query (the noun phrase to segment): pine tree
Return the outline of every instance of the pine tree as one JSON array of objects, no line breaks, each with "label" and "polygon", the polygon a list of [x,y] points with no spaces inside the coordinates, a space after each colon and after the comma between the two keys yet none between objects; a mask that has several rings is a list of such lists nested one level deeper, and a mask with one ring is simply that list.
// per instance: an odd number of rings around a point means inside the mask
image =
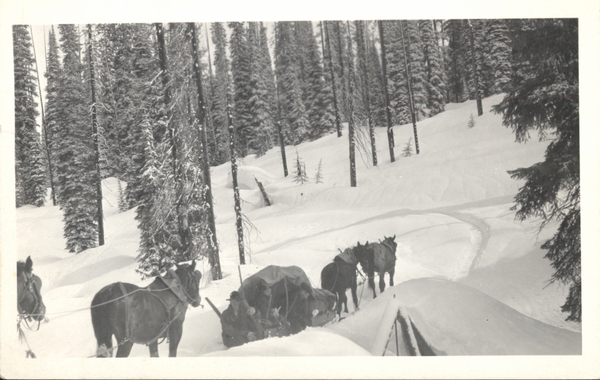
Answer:
[{"label": "pine tree", "polygon": [[425,88],[427,95],[427,107],[429,111],[428,117],[432,116],[444,111],[445,105],[445,98],[446,86],[443,80],[443,72],[442,59],[438,44],[438,40],[434,31],[432,20],[419,20],[419,27],[421,34],[425,74]]},{"label": "pine tree", "polygon": [[57,167],[57,184],[59,188],[59,204],[64,214],[64,232],[68,251],[77,253],[97,245],[97,229],[96,218],[97,212],[94,182],[95,172],[91,131],[87,106],[87,96],[83,79],[83,68],[80,58],[80,49],[79,36],[75,25],[68,25],[59,25],[59,30],[61,37],[61,48],[63,55],[63,64],[57,87],[57,104],[58,110],[55,141],[57,146],[53,152],[56,156],[53,161]]},{"label": "pine tree", "polygon": [[508,29],[505,20],[497,19],[487,20],[486,27],[487,45],[486,47],[485,64],[489,69],[487,75],[489,79],[485,82],[488,83],[488,92],[490,95],[500,93],[504,91],[510,81],[511,71],[511,54],[510,39],[508,35]]},{"label": "pine tree", "polygon": [[475,124],[475,120],[472,113],[471,113],[468,124],[468,128],[472,128],[474,127],[476,123]]},{"label": "pine tree", "polygon": [[300,44],[306,45],[304,49],[306,56],[304,62],[305,67],[304,69],[305,107],[307,111],[310,126],[309,139],[314,140],[319,138],[332,131],[332,122],[334,116],[327,97],[328,91],[325,85],[324,73],[318,46],[313,31],[312,22],[304,22],[303,25]]},{"label": "pine tree", "polygon": [[308,177],[306,173],[305,163],[302,161],[299,155],[298,151],[296,151],[297,154],[295,166],[296,166],[296,172],[293,180],[297,183],[302,184],[309,182]]},{"label": "pine tree", "polygon": [[27,25],[14,25],[13,31],[14,82],[15,86],[15,156],[17,185],[16,189],[17,197],[17,205],[30,204],[38,206],[44,206],[47,188],[46,183],[45,162],[44,164],[40,135],[37,129],[36,118],[38,114],[37,105],[33,97],[37,95],[34,73],[34,59],[32,55],[31,39]]},{"label": "pine tree", "polygon": [[[56,166],[54,162],[57,156],[53,153],[56,148],[56,143],[57,123],[59,110],[58,101],[58,83],[61,72],[60,62],[58,52],[58,46],[53,26],[49,32],[48,49],[45,77],[46,77],[46,112],[45,116],[46,122],[46,132],[48,143],[48,148],[51,153],[50,159],[53,163],[52,170],[53,179],[57,178]],[[54,190],[55,192],[54,197],[58,198],[59,186],[55,183]]]},{"label": "pine tree", "polygon": [[409,157],[413,155],[412,146],[412,137],[411,137],[405,146],[405,147],[403,150],[403,156],[405,157]]},{"label": "pine tree", "polygon": [[286,115],[285,120],[290,134],[289,138],[294,144],[298,144],[306,140],[309,132],[309,123],[305,107],[302,98],[301,74],[299,63],[296,59],[296,42],[293,37],[292,22],[277,22],[276,27],[276,72],[279,85],[282,102],[282,114]]},{"label": "pine tree", "polygon": [[465,25],[461,20],[446,20],[443,27],[448,38],[448,58],[446,61],[446,69],[448,81],[447,86],[449,89],[449,101],[459,103],[468,99],[468,89],[466,85],[466,79],[468,75],[467,51],[468,47],[468,38]]},{"label": "pine tree", "polygon": [[264,155],[272,146],[274,127],[269,100],[268,86],[264,72],[265,64],[262,58],[263,51],[260,46],[258,24],[250,21],[248,31],[248,42],[250,65],[250,92],[251,96],[248,102],[251,112],[251,129],[247,137],[248,147],[259,156]]},{"label": "pine tree", "polygon": [[251,80],[251,59],[246,29],[243,22],[231,22],[227,24],[231,30],[230,44],[231,62],[231,70],[233,82],[234,98],[234,116],[238,153],[243,157],[248,154],[249,142],[251,134],[252,118],[252,111],[250,101],[252,95]]},{"label": "pine tree", "polygon": [[219,150],[218,158],[215,158],[217,162],[222,163],[226,161],[229,156],[228,140],[229,136],[227,114],[227,105],[231,81],[229,72],[230,66],[229,60],[227,56],[227,38],[226,31],[222,23],[211,23],[211,27],[212,41],[215,47],[214,57],[215,73],[213,104],[213,112],[211,113],[215,130],[217,142],[216,144]]},{"label": "pine tree", "polygon": [[541,136],[554,135],[546,150],[544,160],[529,167],[508,171],[512,178],[525,181],[515,198],[516,219],[540,218],[542,228],[552,221],[556,221],[560,224],[554,236],[541,246],[547,251],[546,258],[550,260],[555,271],[550,280],[569,285],[569,293],[561,311],[568,313],[567,320],[578,321],[582,319],[580,185],[579,114],[578,19],[540,19],[520,21],[514,31],[513,54],[515,65],[506,96],[500,104],[494,107],[494,112],[503,114],[503,124],[514,131],[518,142],[524,142],[530,139],[530,130],[537,130]]},{"label": "pine tree", "polygon": [[320,184],[318,183],[323,183],[322,164],[322,159],[320,159],[318,167],[317,172],[315,176],[315,183]]}]

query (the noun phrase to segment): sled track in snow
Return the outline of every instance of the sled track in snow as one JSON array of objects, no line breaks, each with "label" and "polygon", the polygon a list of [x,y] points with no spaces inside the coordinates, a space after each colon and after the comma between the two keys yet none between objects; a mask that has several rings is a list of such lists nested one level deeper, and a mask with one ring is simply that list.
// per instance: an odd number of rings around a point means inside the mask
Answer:
[{"label": "sled track in snow", "polygon": [[469,271],[472,271],[477,265],[487,246],[490,236],[490,226],[483,220],[469,214],[456,211],[455,210],[460,209],[462,205],[423,210],[400,209],[388,212],[374,217],[370,217],[354,223],[337,228],[322,231],[312,235],[288,240],[268,247],[254,253],[261,253],[268,252],[306,240],[312,239],[317,236],[328,234],[373,221],[395,218],[401,216],[436,214],[442,214],[458,220],[471,226],[478,231],[480,237],[478,242],[475,256],[472,261]]}]

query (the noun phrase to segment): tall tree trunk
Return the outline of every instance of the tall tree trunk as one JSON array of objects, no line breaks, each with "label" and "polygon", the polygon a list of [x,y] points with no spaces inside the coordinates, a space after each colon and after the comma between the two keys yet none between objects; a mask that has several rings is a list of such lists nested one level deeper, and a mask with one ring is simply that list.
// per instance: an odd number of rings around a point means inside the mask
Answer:
[{"label": "tall tree trunk", "polygon": [[394,152],[394,140],[391,117],[391,108],[389,98],[388,88],[387,71],[387,63],[385,47],[384,38],[384,33],[383,22],[380,20],[378,20],[378,25],[379,29],[381,50],[382,64],[383,76],[385,101],[386,107],[386,113],[387,129],[388,143],[391,163],[395,161]]},{"label": "tall tree trunk", "polygon": [[403,28],[402,21],[400,21],[400,29],[401,33],[402,43],[404,54],[404,62],[405,70],[407,81],[408,92],[409,98],[409,103],[415,141],[416,154],[420,154],[417,130],[415,110],[414,95],[412,89],[411,82],[412,78],[410,74],[407,55],[410,51],[410,47],[407,52]]},{"label": "tall tree trunk", "polygon": [[90,81],[91,97],[92,102],[91,107],[92,131],[94,141],[96,176],[96,188],[97,212],[98,234],[98,242],[99,246],[104,245],[103,207],[102,202],[103,198],[102,191],[100,164],[98,129],[96,105],[95,86],[95,74],[93,60],[92,25],[88,23],[88,35],[89,43],[88,47],[89,57]]},{"label": "tall tree trunk", "polygon": [[164,101],[167,117],[169,136],[172,146],[171,150],[173,171],[175,178],[175,193],[176,211],[178,223],[178,232],[181,242],[183,252],[187,254],[190,244],[187,217],[187,213],[184,209],[185,205],[182,204],[182,183],[181,174],[177,157],[177,131],[175,125],[172,121],[170,81],[170,75],[168,70],[168,66],[166,46],[164,34],[164,29],[162,23],[156,23],[157,38],[158,46],[159,58],[161,73],[164,90]]},{"label": "tall tree trunk", "polygon": [[372,121],[371,113],[369,83],[369,76],[367,67],[368,53],[369,49],[368,40],[365,35],[365,26],[364,21],[355,21],[357,32],[357,43],[359,48],[357,50],[359,55],[359,70],[363,71],[364,79],[364,100],[367,116],[367,120],[372,152],[372,158],[373,166],[377,166],[377,154],[375,138],[375,133]]},{"label": "tall tree trunk", "polygon": [[210,240],[211,244],[209,256],[209,260],[211,267],[212,279],[217,280],[222,279],[222,275],[220,263],[215,221],[212,192],[209,157],[208,150],[207,135],[205,121],[205,108],[202,84],[202,78],[200,66],[198,43],[197,31],[194,23],[188,23],[188,33],[191,33],[192,41],[193,68],[197,91],[197,102],[198,100],[197,115],[201,136],[203,160],[203,169],[204,183],[206,187],[205,197],[206,197],[209,227],[211,234]]},{"label": "tall tree trunk", "polygon": [[[37,58],[34,41],[33,33],[31,25],[29,24],[35,63],[36,65],[36,70],[41,109],[42,123],[42,133],[44,138],[44,142],[48,164],[48,170],[50,182],[53,206],[56,206],[56,198],[53,177],[53,173],[51,156],[51,152],[48,139],[47,132],[47,127],[45,117],[44,107],[44,103],[42,97],[42,90],[40,81],[39,76],[39,67],[37,62]],[[44,49],[46,49],[45,42],[45,30],[44,33]]]},{"label": "tall tree trunk", "polygon": [[245,264],[245,254],[243,236],[243,216],[241,212],[241,204],[237,174],[237,164],[235,150],[235,131],[232,118],[231,107],[228,100],[227,110],[229,137],[232,177],[232,185],[234,193],[234,208],[236,215],[236,226],[238,241],[239,260],[241,265]]},{"label": "tall tree trunk", "polygon": [[480,117],[483,113],[482,100],[480,95],[479,86],[479,82],[478,78],[479,76],[477,68],[477,60],[475,48],[474,36],[474,32],[473,27],[470,20],[467,20],[469,28],[470,44],[471,52],[473,63],[473,71],[475,86],[475,92],[478,115]]},{"label": "tall tree trunk", "polygon": [[[208,35],[209,35],[207,25],[205,22],[204,27],[205,25],[206,40],[208,56],[209,71],[210,89],[211,90],[210,94],[211,104],[214,104],[215,95],[213,75],[212,65],[211,58],[210,47]],[[208,108],[207,115],[204,117],[207,121],[207,126],[211,125],[214,149],[214,153],[217,157],[218,160],[219,153],[218,155],[219,149],[217,135],[218,132],[216,127],[213,122],[212,111],[211,107],[206,107]],[[213,156],[213,161],[215,158]]]},{"label": "tall tree trunk", "polygon": [[340,114],[337,101],[337,95],[335,79],[335,74],[333,68],[332,58],[332,54],[330,42],[329,29],[327,25],[327,21],[321,23],[325,26],[325,32],[327,48],[328,52],[329,64],[330,71],[332,84],[333,97],[335,117],[336,121],[336,129],[338,137],[342,137],[341,125]]},{"label": "tall tree trunk", "polygon": [[353,93],[354,71],[353,66],[352,43],[349,20],[347,21],[348,35],[348,80],[349,98],[348,100],[349,116],[348,128],[349,142],[350,176],[351,182],[351,187],[357,187],[355,152],[355,128],[353,110]]},{"label": "tall tree trunk", "polygon": [[[282,131],[281,120],[282,120],[281,113],[281,105],[279,97],[279,88],[280,82],[277,78],[275,82],[276,98],[278,117],[276,122],[279,142],[281,152],[283,169],[284,171],[284,177],[288,177],[288,172],[286,156],[284,139]],[[277,45],[278,39],[276,36],[275,41]],[[277,46],[275,51],[278,51]]]}]

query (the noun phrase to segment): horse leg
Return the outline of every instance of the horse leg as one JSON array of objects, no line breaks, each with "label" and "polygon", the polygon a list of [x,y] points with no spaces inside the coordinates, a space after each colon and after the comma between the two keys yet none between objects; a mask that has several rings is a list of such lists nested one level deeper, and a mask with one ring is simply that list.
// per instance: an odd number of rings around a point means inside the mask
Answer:
[{"label": "horse leg", "polygon": [[[347,297],[345,293],[345,289],[340,291],[340,304],[342,304],[343,302],[344,308],[344,312],[347,313],[348,313],[347,302]],[[341,307],[340,308],[341,310]],[[341,313],[340,314],[341,316]]]},{"label": "horse leg", "polygon": [[358,303],[357,290],[357,286],[356,277],[354,277],[351,284],[350,288],[351,288],[352,297],[354,305],[354,309],[355,311],[358,310]]},{"label": "horse leg", "polygon": [[168,331],[169,343],[169,357],[176,357],[178,345],[181,339],[182,334],[182,330],[183,321],[175,320],[170,326]]},{"label": "horse leg", "polygon": [[394,286],[394,280],[395,268],[392,268],[390,272],[389,273],[389,283],[390,287]]},{"label": "horse leg", "polygon": [[383,293],[385,288],[385,283],[384,279],[385,273],[381,273],[379,276],[379,283],[380,293]]},{"label": "horse leg", "polygon": [[150,357],[159,357],[158,348],[158,342],[156,341],[148,345],[150,354]]},{"label": "horse leg", "polygon": [[128,357],[133,346],[133,342],[132,342],[128,340],[118,346],[116,357]]}]

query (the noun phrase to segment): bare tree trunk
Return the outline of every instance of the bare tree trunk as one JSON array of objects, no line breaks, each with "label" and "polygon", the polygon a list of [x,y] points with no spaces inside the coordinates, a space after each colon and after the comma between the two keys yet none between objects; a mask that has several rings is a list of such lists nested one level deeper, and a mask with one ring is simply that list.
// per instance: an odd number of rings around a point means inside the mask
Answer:
[{"label": "bare tree trunk", "polygon": [[[280,148],[281,152],[283,169],[284,171],[284,177],[288,176],[287,160],[286,158],[285,145],[282,131],[281,122],[281,106],[279,96],[279,80],[276,80],[275,85],[276,92],[277,110],[278,114],[277,116],[278,118],[276,123]],[[275,40],[277,44],[277,36]],[[277,52],[277,46],[276,49]]]},{"label": "bare tree trunk", "polygon": [[[414,134],[415,142],[416,154],[420,154],[417,130],[415,110],[414,99],[411,83],[411,79],[412,79],[409,68],[408,63],[406,44],[405,42],[402,21],[400,21],[400,29],[401,33],[402,43],[404,54],[404,59],[405,71],[407,79],[407,83],[409,98],[409,104],[410,108]],[[410,53],[410,49],[409,47],[408,53]]]},{"label": "bare tree trunk", "polygon": [[102,200],[103,200],[101,179],[98,130],[95,89],[95,74],[93,60],[92,25],[88,23],[88,35],[89,43],[88,47],[89,59],[90,79],[91,97],[92,102],[91,107],[92,129],[96,158],[95,156],[96,176],[96,189],[97,193],[96,197],[97,201],[97,214],[98,232],[99,246],[104,245],[104,236],[103,209]]},{"label": "bare tree trunk", "polygon": [[196,83],[198,105],[196,118],[197,117],[199,124],[202,146],[204,183],[206,186],[206,198],[209,228],[211,233],[210,240],[211,244],[209,256],[209,261],[211,266],[212,280],[218,280],[222,278],[217,239],[212,193],[209,156],[208,149],[205,114],[205,107],[203,95],[202,79],[200,66],[197,31],[194,23],[188,23],[188,33],[191,33],[192,41],[193,70]]},{"label": "bare tree trunk", "polygon": [[243,216],[241,212],[241,204],[239,191],[239,187],[237,179],[237,165],[235,151],[235,131],[231,114],[231,106],[228,101],[227,110],[228,114],[229,132],[229,141],[231,161],[232,179],[232,185],[234,192],[234,207],[236,215],[236,226],[238,241],[238,246],[240,265],[245,264],[245,254],[243,238]]},{"label": "bare tree trunk", "polygon": [[336,123],[336,129],[338,137],[342,137],[341,122],[340,113],[338,104],[337,99],[337,93],[335,79],[335,75],[333,67],[332,59],[332,55],[330,41],[329,29],[326,20],[323,24],[325,28],[325,35],[329,61],[329,65],[332,84],[333,98],[334,108]]},{"label": "bare tree trunk", "polygon": [[[53,173],[51,157],[51,152],[48,139],[47,132],[47,127],[45,119],[44,104],[42,96],[42,90],[39,75],[39,68],[37,63],[37,59],[34,41],[33,32],[31,25],[29,25],[32,42],[35,64],[36,62],[36,69],[41,110],[42,122],[42,132],[44,139],[45,145],[45,149],[48,162],[48,167],[51,190],[52,201],[54,206],[56,206],[56,197],[53,178]],[[45,40],[44,42],[44,50],[45,48]]]},{"label": "bare tree trunk", "polygon": [[391,162],[395,162],[394,151],[394,139],[391,118],[391,111],[388,91],[387,70],[387,63],[385,47],[384,38],[384,32],[382,20],[378,20],[378,25],[379,29],[381,50],[382,64],[384,87],[384,91],[386,107],[387,133],[389,150]]},{"label": "bare tree trunk", "polygon": [[477,59],[475,50],[474,33],[473,27],[470,20],[467,21],[469,27],[470,35],[470,43],[471,53],[473,61],[473,73],[475,84],[475,92],[478,116],[482,116],[483,112],[482,100],[480,95],[477,65]]},{"label": "bare tree trunk", "polygon": [[[367,64],[369,48],[368,39],[365,33],[365,26],[364,21],[355,21],[357,32],[357,43],[360,49],[357,49],[359,55],[359,69],[362,70],[365,79],[364,88],[364,101],[367,114],[367,120],[371,145],[373,166],[377,166],[377,154],[375,138],[375,133],[372,121],[370,103],[369,78]],[[363,48],[360,47],[362,43]]]},{"label": "bare tree trunk", "polygon": [[348,101],[349,113],[349,127],[348,131],[349,139],[349,148],[350,170],[351,187],[356,187],[357,185],[355,154],[355,128],[353,110],[353,93],[354,71],[353,66],[352,43],[349,20],[347,21],[348,35],[348,81],[349,97]]}]

